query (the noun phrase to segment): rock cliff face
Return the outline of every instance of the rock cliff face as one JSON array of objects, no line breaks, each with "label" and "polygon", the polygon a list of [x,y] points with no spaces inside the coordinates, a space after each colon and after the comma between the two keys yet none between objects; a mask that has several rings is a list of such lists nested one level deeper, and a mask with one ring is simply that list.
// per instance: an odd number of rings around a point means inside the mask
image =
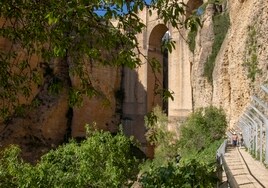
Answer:
[{"label": "rock cliff face", "polygon": [[204,69],[205,63],[209,55],[212,51],[212,46],[214,38],[213,29],[213,23],[212,18],[214,14],[215,10],[214,11],[214,6],[210,4],[210,5],[207,6],[204,16],[202,18],[203,24],[202,28],[198,31],[196,38],[196,48],[193,54],[192,73],[191,77],[192,77],[193,99],[193,106],[194,108],[198,108],[206,106],[211,105],[212,99],[212,86],[207,80],[204,76]]},{"label": "rock cliff face", "polygon": [[[193,70],[192,74],[193,78],[192,84],[193,88],[193,99],[195,108],[212,104],[223,108],[227,115],[230,127],[235,126],[238,118],[250,101],[250,96],[259,92],[261,85],[267,83],[268,79],[267,75],[268,69],[268,52],[267,48],[268,36],[268,2],[265,0],[247,0],[245,1],[228,1],[225,11],[229,12],[230,20],[230,27],[225,39],[216,58],[213,74],[213,80],[212,84],[208,83],[205,77],[202,76],[204,67],[204,63],[210,52],[212,47],[213,35],[211,35],[213,30],[212,25],[212,10],[208,7],[203,19],[204,21],[204,26],[199,32],[197,39],[197,46],[193,60]],[[257,69],[253,68],[256,64]]]},{"label": "rock cliff face", "polygon": [[[105,98],[100,96],[89,99],[88,97],[84,97],[83,105],[79,107],[70,108],[68,104],[68,88],[63,88],[57,96],[49,94],[48,89],[48,85],[51,78],[47,78],[42,87],[38,90],[37,95],[33,98],[38,99],[39,103],[35,107],[26,106],[26,113],[22,116],[12,117],[7,121],[0,123],[0,150],[10,144],[15,144],[20,145],[22,152],[22,157],[31,162],[36,161],[39,157],[50,149],[55,147],[67,141],[71,138],[84,138],[86,133],[84,125],[96,122],[96,128],[115,132],[118,126],[120,119],[118,111],[121,105],[117,103],[116,94],[120,89],[121,72],[120,69],[110,68],[92,68],[92,77],[96,86],[96,88],[103,92]],[[80,84],[78,80],[72,78],[72,85]],[[29,104],[34,102],[28,101]]]},{"label": "rock cliff face", "polygon": [[[17,94],[17,98],[24,107],[25,113],[18,115],[14,115],[3,121],[0,117],[0,150],[11,144],[15,144],[20,145],[22,152],[22,156],[29,161],[36,161],[42,154],[64,142],[66,142],[71,138],[82,138],[86,136],[85,125],[96,122],[96,128],[115,132],[120,122],[120,113],[121,107],[119,102],[123,96],[120,96],[121,74],[121,68],[117,68],[100,66],[94,66],[88,67],[92,81],[95,87],[101,94],[92,98],[84,97],[83,103],[80,108],[76,107],[72,108],[69,105],[68,93],[70,85],[77,86],[81,81],[71,76],[63,82],[63,86],[58,93],[50,93],[49,88],[54,79],[61,75],[63,69],[66,73],[66,67],[60,67],[58,60],[52,66],[45,63],[41,63],[39,58],[36,57],[31,59],[31,66],[38,67],[42,75],[43,82],[37,87],[34,83],[31,89],[31,96],[27,99]],[[0,37],[0,49],[5,50],[10,48],[10,42]],[[1,27],[1,18],[0,25]]]}]

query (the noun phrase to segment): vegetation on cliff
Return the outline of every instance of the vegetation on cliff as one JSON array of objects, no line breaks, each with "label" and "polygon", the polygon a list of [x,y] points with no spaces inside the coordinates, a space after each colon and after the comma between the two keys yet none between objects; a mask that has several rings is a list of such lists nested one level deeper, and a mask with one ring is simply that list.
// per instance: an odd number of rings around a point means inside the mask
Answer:
[{"label": "vegetation on cliff", "polygon": [[248,27],[248,34],[246,44],[245,60],[244,61],[243,66],[246,67],[247,71],[247,76],[253,83],[255,80],[257,75],[262,73],[261,69],[259,69],[258,64],[258,55],[257,51],[258,49],[257,38],[258,32],[257,25],[253,25]]},{"label": "vegetation on cliff", "polygon": [[[138,181],[142,184],[144,188],[155,187],[214,187],[217,181],[216,171],[218,166],[215,160],[216,151],[220,144],[225,132],[226,124],[226,119],[222,110],[214,107],[209,107],[198,110],[191,115],[182,126],[179,141],[174,137],[171,138],[166,126],[167,124],[165,114],[158,109],[154,110],[154,115],[156,115],[160,121],[154,121],[156,135],[153,140],[156,145],[155,159],[144,161],[137,159],[131,149],[135,143],[121,133],[114,136],[109,132],[89,131],[88,137],[83,141],[79,143],[72,141],[53,150],[44,155],[36,165],[27,164],[19,158],[19,148],[14,146],[2,151],[0,157],[0,187],[89,187],[120,187],[133,184],[134,180],[139,176]],[[141,163],[141,172],[139,169],[138,163]]]},{"label": "vegetation on cliff", "polygon": [[216,58],[224,40],[227,33],[230,25],[229,14],[228,12],[216,12],[214,16],[213,17],[213,23],[214,39],[212,47],[212,51],[210,55],[208,57],[204,67],[204,75],[211,84],[213,80],[213,76],[212,78]]},{"label": "vegetation on cliff", "polygon": [[[229,14],[229,13],[222,9],[226,6],[226,0],[211,0],[205,3],[204,3],[197,9],[192,13],[192,16],[195,17],[201,16],[206,9],[206,8],[208,4],[212,4],[215,10],[215,12],[213,16],[213,23],[214,39],[212,47],[212,51],[210,55],[207,58],[204,68],[204,75],[211,84],[213,80],[212,76],[215,64],[215,60],[227,33],[230,25]],[[193,30],[189,31],[187,38],[188,44],[190,51],[194,53],[195,49],[197,32],[197,28],[196,30]],[[202,20],[202,17],[199,18]]]}]

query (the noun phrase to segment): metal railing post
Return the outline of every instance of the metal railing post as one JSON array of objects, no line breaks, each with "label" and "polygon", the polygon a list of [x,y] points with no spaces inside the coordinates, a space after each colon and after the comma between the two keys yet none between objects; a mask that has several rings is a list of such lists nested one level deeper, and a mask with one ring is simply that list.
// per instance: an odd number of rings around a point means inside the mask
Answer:
[{"label": "metal railing post", "polygon": [[260,146],[260,150],[259,148],[260,154],[260,162],[262,162],[262,158],[263,146],[263,122],[254,114],[250,111],[247,112],[258,121],[260,126],[260,132],[259,130],[260,134],[260,142],[259,140]]},{"label": "metal railing post", "polygon": [[243,114],[253,123],[253,124],[255,128],[254,134],[255,132],[255,138],[254,136],[255,140],[254,138],[255,142],[255,148],[254,146],[255,151],[255,155],[257,158],[258,152],[258,125],[255,120],[254,120],[246,113]]},{"label": "metal railing post", "polygon": [[268,164],[268,120],[265,116],[265,115],[262,114],[257,108],[252,105],[250,105],[251,108],[259,114],[259,116],[263,119],[265,128],[265,134],[266,138],[265,147],[265,163]]},{"label": "metal railing post", "polygon": [[246,122],[242,119],[240,119],[240,123],[244,124],[244,125],[246,129],[245,130],[245,134],[244,132],[245,136],[245,145],[250,151],[251,149],[251,143],[250,145],[251,141],[251,136],[250,138],[251,132],[251,126]]}]

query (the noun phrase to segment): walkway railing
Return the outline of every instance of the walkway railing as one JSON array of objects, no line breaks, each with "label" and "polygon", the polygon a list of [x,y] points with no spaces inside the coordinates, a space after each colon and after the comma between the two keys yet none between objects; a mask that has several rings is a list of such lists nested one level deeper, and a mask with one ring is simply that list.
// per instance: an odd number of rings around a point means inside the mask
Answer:
[{"label": "walkway railing", "polygon": [[218,163],[222,165],[222,158],[223,158],[226,151],[227,143],[228,141],[225,139],[224,141],[218,149],[216,155],[217,161],[220,162]]},{"label": "walkway railing", "polygon": [[251,102],[241,116],[238,122],[238,126],[242,133],[244,142],[244,146],[248,149],[249,152],[262,162],[263,162],[268,165],[268,102],[268,90],[267,86],[263,85],[261,87],[262,93],[259,94],[263,96],[252,96],[252,100]]},{"label": "walkway railing", "polygon": [[[243,140],[243,145],[247,148],[249,152],[262,162],[268,165],[268,87],[264,85],[261,88],[261,93],[257,96],[252,96],[252,100],[240,117],[237,126],[236,130],[232,131],[243,133],[239,136],[242,136]],[[224,157],[228,141],[232,141],[232,132],[227,132],[228,139],[224,141],[217,151],[216,157],[218,162],[223,168],[227,178],[228,185],[235,188],[239,187],[235,179],[226,162]],[[241,139],[239,144],[241,145]]]},{"label": "walkway railing", "polygon": [[[224,141],[218,149],[216,155],[217,160],[220,165],[222,165],[224,173],[226,174],[228,186],[234,188],[238,188],[239,186],[236,181],[233,175],[226,162],[224,157],[226,150],[228,142],[228,141],[226,138]],[[218,172],[221,174],[222,177],[222,172]],[[219,177],[221,180],[223,180],[221,179],[223,178]],[[219,187],[218,185],[217,187]]]}]

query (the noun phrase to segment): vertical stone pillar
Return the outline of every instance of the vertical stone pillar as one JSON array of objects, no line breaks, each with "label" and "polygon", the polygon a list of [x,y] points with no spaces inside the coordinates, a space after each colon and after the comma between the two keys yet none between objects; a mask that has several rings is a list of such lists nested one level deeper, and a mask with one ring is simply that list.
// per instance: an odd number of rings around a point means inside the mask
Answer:
[{"label": "vertical stone pillar", "polygon": [[[124,73],[124,84],[125,98],[123,104],[123,117],[122,122],[125,133],[129,136],[133,136],[141,143],[142,147],[146,144],[146,140],[144,134],[145,134],[144,117],[146,114],[147,104],[146,99],[147,95],[146,90],[147,92],[147,64],[144,58],[140,57],[144,63],[141,66],[134,70],[130,70],[129,68],[125,68]],[[137,39],[139,44],[139,49],[143,54],[147,55],[147,45],[146,41],[147,35],[147,31],[146,27],[142,33],[137,35]],[[144,9],[140,14],[140,18],[146,23],[147,17],[147,9]]]},{"label": "vertical stone pillar", "polygon": [[174,100],[169,99],[169,118],[171,121],[176,121],[186,117],[192,110],[192,98],[191,75],[191,64],[189,58],[189,49],[185,40],[181,37],[182,31],[178,31],[174,29],[170,29],[171,31],[171,38],[176,41],[176,47],[174,51],[169,55],[169,89],[174,92]]}]

